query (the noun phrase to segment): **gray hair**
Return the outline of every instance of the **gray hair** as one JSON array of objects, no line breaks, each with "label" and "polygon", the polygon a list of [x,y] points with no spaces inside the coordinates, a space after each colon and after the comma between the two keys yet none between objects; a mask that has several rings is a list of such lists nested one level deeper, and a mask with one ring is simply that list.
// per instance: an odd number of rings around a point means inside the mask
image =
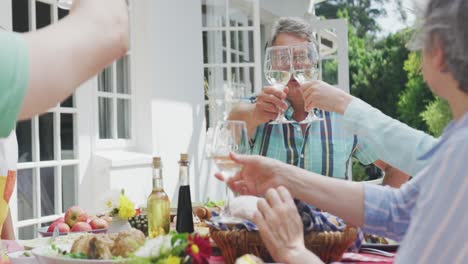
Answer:
[{"label": "gray hair", "polygon": [[272,46],[275,41],[277,37],[280,33],[288,33],[298,37],[303,38],[310,42],[314,42],[313,29],[310,23],[303,19],[298,17],[280,17],[275,23],[272,29],[271,39],[268,44],[268,46]]},{"label": "gray hair", "polygon": [[459,87],[463,92],[468,94],[468,26],[466,25],[468,21],[465,17],[468,12],[468,0],[429,0],[426,6],[419,9],[424,11],[423,23],[416,39],[419,43],[419,45],[429,50],[433,47],[435,38],[440,41],[443,50],[446,67],[445,71],[450,72],[454,78],[459,83]]}]

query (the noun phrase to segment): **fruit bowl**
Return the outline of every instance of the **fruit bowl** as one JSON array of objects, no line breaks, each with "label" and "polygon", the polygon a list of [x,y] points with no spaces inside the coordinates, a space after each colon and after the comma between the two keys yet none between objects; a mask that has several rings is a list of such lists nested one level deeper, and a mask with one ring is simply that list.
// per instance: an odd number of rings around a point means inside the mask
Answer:
[{"label": "fruit bowl", "polygon": [[[104,228],[102,229],[98,229],[87,231],[74,232],[64,233],[59,233],[60,236],[77,233],[92,233],[96,234],[103,233],[107,233],[108,228]],[[46,226],[38,229],[38,233],[43,237],[49,237],[53,235],[53,232],[47,232],[47,231],[49,227],[47,226]]]}]

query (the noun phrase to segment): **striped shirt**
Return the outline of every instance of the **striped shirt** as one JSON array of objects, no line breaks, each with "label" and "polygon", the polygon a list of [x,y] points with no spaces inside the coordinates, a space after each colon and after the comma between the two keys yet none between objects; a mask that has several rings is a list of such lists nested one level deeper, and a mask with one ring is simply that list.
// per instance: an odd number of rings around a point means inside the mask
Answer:
[{"label": "striped shirt", "polygon": [[[300,124],[296,123],[288,124],[276,124],[272,125],[267,123],[258,126],[251,140],[252,144],[252,154],[256,154],[276,159],[322,175],[343,179],[348,179],[347,172],[348,165],[352,156],[356,157],[359,161],[365,165],[372,163],[377,160],[376,155],[369,149],[368,144],[356,136],[348,132],[342,128],[342,116],[338,114],[324,111],[320,111],[319,115],[324,118],[325,121],[310,123],[303,134]],[[289,120],[292,120],[293,114],[293,109],[287,100],[289,106],[284,116]]]},{"label": "striped shirt", "polygon": [[416,175],[414,179],[399,189],[395,189],[368,184],[364,184],[365,196],[365,231],[398,240],[402,240],[395,263],[466,263],[468,256],[468,211],[465,206],[468,202],[468,164],[465,159],[468,155],[468,112],[460,120],[451,123],[445,130],[438,143],[419,159],[422,160],[430,160],[429,164]]}]

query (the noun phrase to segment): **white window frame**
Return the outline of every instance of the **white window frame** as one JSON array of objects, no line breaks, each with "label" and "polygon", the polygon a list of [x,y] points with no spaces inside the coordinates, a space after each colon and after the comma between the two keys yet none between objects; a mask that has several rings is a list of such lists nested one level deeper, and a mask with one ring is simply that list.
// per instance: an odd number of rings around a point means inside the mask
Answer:
[{"label": "white window frame", "polygon": [[[74,201],[78,202],[78,186],[79,164],[78,139],[77,118],[78,110],[75,102],[73,107],[62,107],[59,102],[54,108],[48,110],[47,113],[53,113],[53,122],[54,160],[46,161],[40,161],[39,119],[39,116],[35,116],[31,119],[32,149],[32,161],[28,162],[18,163],[17,171],[32,169],[33,197],[33,202],[34,218],[20,221],[17,220],[18,207],[16,195],[18,190],[15,190],[15,196],[10,205],[15,233],[18,234],[19,228],[34,226],[36,231],[44,223],[54,221],[64,213],[62,209],[62,168],[66,166],[74,166],[75,170],[74,174],[75,178],[74,187]],[[40,172],[41,168],[53,168],[55,172],[54,175],[54,203],[55,213],[47,216],[41,216],[41,195]],[[61,133],[61,114],[73,114],[73,142],[74,159],[62,160]],[[53,0],[28,0],[29,8],[29,27],[30,31],[36,30],[36,1],[51,5],[51,23],[58,22],[58,16],[57,1]]]},{"label": "white window frame", "polygon": [[[203,69],[220,69],[221,71],[226,70],[227,81],[226,85],[237,89],[240,84],[233,81],[232,69],[235,69],[237,77],[235,78],[239,79],[240,73],[240,68],[248,69],[253,68],[254,76],[254,83],[251,84],[253,92],[256,92],[262,88],[262,78],[260,38],[260,7],[259,0],[249,0],[252,7],[252,15],[253,25],[249,27],[247,22],[248,18],[235,17],[236,23],[243,22],[245,26],[231,26],[230,22],[231,18],[230,13],[230,2],[235,0],[224,0],[226,8],[225,18],[225,26],[202,26],[202,32],[221,32],[225,35],[227,47],[223,47],[221,42],[219,48],[224,52],[226,52],[226,62],[206,63],[203,64]],[[254,54],[253,58],[253,62],[245,63],[239,62],[232,62],[231,57],[231,53],[235,51],[236,55],[248,55],[249,50],[248,41],[248,33],[253,32],[253,50]],[[231,47],[231,32],[235,32],[238,33],[240,31],[246,33],[244,48],[245,53]],[[213,110],[218,111],[220,106],[219,102],[216,102],[217,97],[215,100],[208,98],[205,102],[205,106],[209,107],[209,111]],[[214,120],[213,117],[217,117],[215,113],[209,113],[210,119],[208,126],[213,127],[218,120]],[[250,78],[244,76],[245,81]],[[238,38],[238,34],[234,35]],[[217,89],[213,87],[209,89]],[[237,45],[238,41],[234,43]]]},{"label": "white window frame", "polygon": [[[99,91],[99,85],[98,81],[94,90],[94,108],[96,112],[94,124],[96,129],[95,133],[96,137],[96,146],[97,150],[119,149],[120,150],[124,149],[127,150],[136,147],[136,104],[135,87],[133,79],[133,68],[134,70],[133,60],[130,49],[121,59],[126,56],[127,58],[128,68],[129,94],[125,94],[117,93],[117,60],[107,67],[112,66],[112,88],[111,92],[107,92]],[[112,132],[113,138],[107,139],[100,138],[99,129],[99,98],[110,98],[112,101]],[[126,139],[118,138],[118,135],[117,99],[124,99],[129,100],[130,106],[130,129],[129,127],[130,138]],[[132,4],[133,0],[128,1],[129,7],[129,16],[132,17]],[[130,48],[133,40],[130,33]]]}]

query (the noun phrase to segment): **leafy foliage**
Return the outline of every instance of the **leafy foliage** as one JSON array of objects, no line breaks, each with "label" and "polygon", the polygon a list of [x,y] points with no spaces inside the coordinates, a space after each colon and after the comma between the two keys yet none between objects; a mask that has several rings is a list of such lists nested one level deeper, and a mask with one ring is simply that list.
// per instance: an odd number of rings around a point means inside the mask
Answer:
[{"label": "leafy foliage", "polygon": [[428,127],[429,132],[433,135],[437,137],[441,135],[445,127],[450,121],[452,117],[449,105],[446,101],[440,98],[436,98],[436,99],[427,105],[425,111],[421,113],[422,120],[424,120]]},{"label": "leafy foliage", "polygon": [[400,120],[413,127],[424,131],[428,131],[428,127],[421,115],[422,112],[426,110],[426,106],[435,99],[434,96],[425,83],[421,74],[421,54],[412,52],[409,56],[408,60],[404,63],[404,68],[408,75],[408,79],[405,90],[401,95],[398,102],[398,115]]}]

